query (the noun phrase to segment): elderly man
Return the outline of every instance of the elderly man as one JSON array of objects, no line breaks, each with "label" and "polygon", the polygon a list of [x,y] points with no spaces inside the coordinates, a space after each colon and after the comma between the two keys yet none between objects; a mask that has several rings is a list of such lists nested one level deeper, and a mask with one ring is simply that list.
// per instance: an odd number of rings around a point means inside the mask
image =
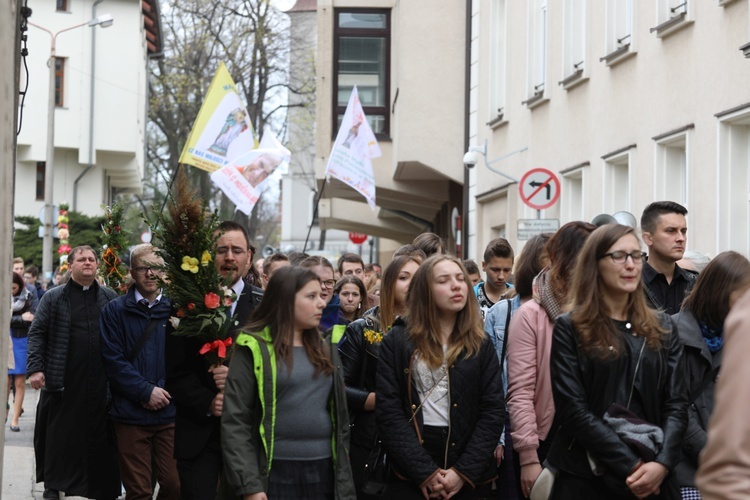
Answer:
[{"label": "elderly man", "polygon": [[44,481],[44,498],[59,498],[60,490],[68,496],[79,496],[104,500],[119,497],[120,485],[113,431],[107,415],[107,384],[100,351],[100,310],[118,295],[113,291],[97,284],[96,277],[98,263],[96,254],[90,246],[79,246],[72,249],[69,255],[71,277],[67,285],[54,288],[43,295],[28,334],[28,350],[27,371],[32,389],[42,389],[38,407],[34,439],[38,482]]},{"label": "elderly man", "polygon": [[[214,499],[223,462],[220,444],[220,421],[223,405],[223,390],[228,370],[227,366],[211,367],[204,356],[197,355],[202,343],[199,339],[167,335],[166,342],[166,366],[167,380],[166,389],[170,393],[177,408],[175,426],[174,455],[177,460],[182,499]],[[236,316],[235,324],[230,328],[231,335],[236,336],[242,326],[246,324],[253,309],[262,296],[262,291],[245,283],[242,275],[251,258],[250,243],[246,229],[233,221],[225,221],[219,227],[220,234],[216,244],[215,264],[218,272],[239,297],[232,306],[232,314]]]},{"label": "elderly man", "polygon": [[173,453],[175,408],[170,401],[170,395],[164,388],[166,378],[164,349],[167,323],[171,306],[168,298],[163,297],[157,280],[163,260],[157,256],[155,247],[143,243],[132,249],[130,260],[130,273],[134,282],[126,294],[110,302],[101,312],[101,349],[105,371],[109,380],[112,397],[111,415],[117,437],[120,471],[127,498],[148,499],[153,498],[152,477],[152,456],[156,461],[159,486],[159,498],[163,500],[178,500],[180,495],[179,479]]}]

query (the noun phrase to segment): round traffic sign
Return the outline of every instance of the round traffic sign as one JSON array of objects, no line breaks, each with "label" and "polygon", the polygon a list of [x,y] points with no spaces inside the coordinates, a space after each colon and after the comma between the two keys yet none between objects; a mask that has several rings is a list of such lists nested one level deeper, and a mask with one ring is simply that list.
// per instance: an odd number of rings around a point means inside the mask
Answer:
[{"label": "round traffic sign", "polygon": [[543,168],[535,168],[528,171],[522,178],[519,184],[519,191],[522,201],[528,206],[535,209],[540,210],[548,208],[558,201],[560,194],[560,182],[556,175],[550,170]]},{"label": "round traffic sign", "polygon": [[367,235],[361,233],[349,232],[348,236],[349,236],[350,241],[355,244],[360,245],[364,243],[367,239]]}]

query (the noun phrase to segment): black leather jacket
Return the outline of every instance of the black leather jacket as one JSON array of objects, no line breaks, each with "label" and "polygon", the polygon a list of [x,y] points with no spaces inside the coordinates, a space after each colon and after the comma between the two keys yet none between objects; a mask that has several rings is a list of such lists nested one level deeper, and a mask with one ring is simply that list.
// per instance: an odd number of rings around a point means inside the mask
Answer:
[{"label": "black leather jacket", "polygon": [[378,318],[379,307],[375,307],[365,312],[364,316],[348,324],[344,334],[338,345],[339,355],[343,364],[347,403],[349,409],[351,429],[351,443],[361,446],[372,448],[375,443],[377,429],[374,411],[367,411],[363,408],[370,392],[375,392],[376,374],[381,342],[370,342],[365,337],[365,331],[370,330],[376,332],[380,332],[380,324]]},{"label": "black leather jacket", "polygon": [[[627,404],[641,347],[645,339],[622,332],[624,352],[618,357],[604,360],[586,355],[579,347],[578,335],[571,322],[568,313],[557,319],[554,328],[550,365],[557,421],[560,426],[548,457],[551,465],[568,473],[583,477],[593,477],[586,455],[587,451],[606,468],[608,472],[624,481],[636,465],[640,457],[601,419],[611,403]],[[687,424],[687,395],[684,382],[683,349],[669,317],[661,313],[664,327],[670,331],[664,347],[658,351],[645,346],[634,385],[632,410],[645,420],[660,426],[664,432],[664,442],[655,459],[672,471],[680,459],[683,435]]]},{"label": "black leather jacket", "polygon": [[420,486],[440,468],[453,468],[471,487],[487,482],[496,476],[493,453],[503,429],[505,409],[498,359],[491,341],[486,337],[478,354],[470,358],[460,356],[448,371],[450,401],[449,430],[446,453],[446,463],[436,464],[422,446],[423,416],[421,410],[410,423],[409,420],[421,401],[412,379],[413,365],[417,352],[407,333],[407,327],[398,320],[382,343],[377,373],[376,414],[379,432],[398,473]]}]

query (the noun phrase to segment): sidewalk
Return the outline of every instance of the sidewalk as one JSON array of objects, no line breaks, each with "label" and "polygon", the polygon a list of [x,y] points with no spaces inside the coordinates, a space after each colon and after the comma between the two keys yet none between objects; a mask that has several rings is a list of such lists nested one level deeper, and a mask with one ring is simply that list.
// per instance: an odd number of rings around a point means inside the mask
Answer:
[{"label": "sidewalk", "polygon": [[[43,485],[34,483],[35,479],[35,461],[33,445],[34,424],[36,408],[39,396],[39,392],[27,385],[23,406],[24,411],[19,420],[20,433],[10,431],[10,424],[6,423],[4,427],[5,437],[3,472],[2,499],[7,500],[19,500],[42,499]],[[9,423],[13,415],[9,415]]]},{"label": "sidewalk", "polygon": [[[5,424],[5,440],[2,492],[0,496],[3,500],[17,500],[42,499],[44,487],[42,483],[35,483],[35,459],[33,445],[33,440],[36,409],[40,393],[32,388],[27,384],[23,406],[24,411],[19,420],[20,432],[11,432],[9,423]],[[83,497],[71,497],[61,496],[70,500],[81,499]],[[9,415],[8,423],[11,421],[11,415]]]}]

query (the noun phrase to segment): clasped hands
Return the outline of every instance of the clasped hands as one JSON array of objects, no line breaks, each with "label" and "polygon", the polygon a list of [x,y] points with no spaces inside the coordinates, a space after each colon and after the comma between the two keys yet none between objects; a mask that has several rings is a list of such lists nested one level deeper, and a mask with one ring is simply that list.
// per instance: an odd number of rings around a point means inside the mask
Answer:
[{"label": "clasped hands", "polygon": [[435,498],[447,499],[451,498],[461,490],[464,484],[464,480],[452,469],[439,469],[428,481],[421,489],[425,499],[437,499]]}]

